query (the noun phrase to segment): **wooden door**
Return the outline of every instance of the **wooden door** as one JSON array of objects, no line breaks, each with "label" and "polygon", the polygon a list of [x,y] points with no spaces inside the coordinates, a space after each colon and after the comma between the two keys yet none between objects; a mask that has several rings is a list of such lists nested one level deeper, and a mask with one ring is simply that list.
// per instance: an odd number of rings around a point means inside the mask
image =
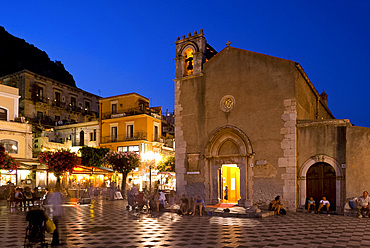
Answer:
[{"label": "wooden door", "polygon": [[326,196],[330,203],[330,209],[335,211],[336,207],[336,176],[334,168],[328,164],[324,163],[316,163],[310,167],[307,173],[306,178],[307,185],[306,186],[307,194],[307,198],[312,197],[316,200],[317,207],[322,197],[322,196]]}]

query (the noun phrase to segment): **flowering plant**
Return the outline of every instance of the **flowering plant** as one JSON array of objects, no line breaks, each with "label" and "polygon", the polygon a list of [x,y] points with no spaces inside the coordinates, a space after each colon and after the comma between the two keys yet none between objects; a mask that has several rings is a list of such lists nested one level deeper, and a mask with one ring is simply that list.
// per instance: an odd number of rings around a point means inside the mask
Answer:
[{"label": "flowering plant", "polygon": [[[140,160],[140,156],[133,152],[110,151],[112,152],[107,152],[102,160],[103,163],[107,165],[109,164],[112,169],[117,172],[122,173],[123,178],[121,188],[123,194],[125,191],[127,174],[139,166]],[[125,194],[122,195],[125,197]]]},{"label": "flowering plant", "polygon": [[0,169],[11,170],[16,170],[20,165],[15,159],[6,152],[4,147],[0,143]]},{"label": "flowering plant", "polygon": [[74,153],[73,153],[68,150],[59,150],[61,151],[51,152],[52,151],[45,152],[41,152],[39,155],[39,159],[40,163],[46,164],[48,166],[48,170],[49,172],[53,172],[57,178],[63,173],[68,171],[71,172],[74,166],[80,164],[80,160],[78,156]]},{"label": "flowering plant", "polygon": [[159,162],[157,168],[160,172],[175,172],[175,157],[173,156],[168,157],[163,161]]}]

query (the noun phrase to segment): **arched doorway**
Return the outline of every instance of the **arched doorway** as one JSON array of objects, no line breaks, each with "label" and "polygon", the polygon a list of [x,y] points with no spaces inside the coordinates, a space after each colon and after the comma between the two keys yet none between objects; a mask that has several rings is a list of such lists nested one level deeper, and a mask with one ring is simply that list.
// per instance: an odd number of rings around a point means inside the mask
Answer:
[{"label": "arched doorway", "polygon": [[253,172],[251,166],[246,166],[253,161],[253,150],[250,142],[247,136],[239,129],[232,126],[225,126],[215,131],[207,146],[206,159],[207,176],[206,181],[206,201],[212,204],[216,204],[224,201],[224,190],[226,185],[228,184],[230,200],[239,204],[239,206],[250,206],[253,204],[252,199]]},{"label": "arched doorway", "polygon": [[322,162],[318,162],[320,163],[316,163],[309,168],[307,172],[306,179],[307,198],[312,196],[318,204],[322,197],[322,196],[326,196],[330,203],[331,204],[330,209],[332,210],[336,210],[336,173],[333,167],[329,164]]},{"label": "arched doorway", "polygon": [[81,131],[80,134],[80,146],[84,146],[84,131]]}]

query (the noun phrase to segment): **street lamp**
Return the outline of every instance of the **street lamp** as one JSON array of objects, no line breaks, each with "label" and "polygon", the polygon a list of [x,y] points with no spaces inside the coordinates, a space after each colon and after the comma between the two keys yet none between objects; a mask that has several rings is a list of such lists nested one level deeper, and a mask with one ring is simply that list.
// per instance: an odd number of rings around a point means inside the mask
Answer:
[{"label": "street lamp", "polygon": [[146,152],[141,155],[142,161],[143,162],[145,162],[149,164],[149,189],[151,193],[152,185],[152,166],[151,164],[153,161],[155,166],[156,162],[161,160],[161,155],[158,153],[154,153],[153,151],[150,151]]}]

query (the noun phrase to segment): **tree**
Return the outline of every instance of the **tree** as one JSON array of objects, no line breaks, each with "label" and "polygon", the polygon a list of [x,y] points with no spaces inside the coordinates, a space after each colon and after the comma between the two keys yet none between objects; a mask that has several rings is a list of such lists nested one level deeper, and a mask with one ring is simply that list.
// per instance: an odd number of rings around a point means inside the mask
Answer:
[{"label": "tree", "polygon": [[109,148],[96,148],[84,146],[79,150],[81,153],[81,161],[82,165],[86,166],[90,166],[99,167],[103,164],[102,160],[106,154],[110,151]]},{"label": "tree", "polygon": [[160,172],[175,172],[175,157],[173,156],[169,156],[164,160],[159,162],[157,168]]},{"label": "tree", "polygon": [[17,161],[5,151],[5,149],[1,143],[0,146],[0,169],[11,170],[16,170],[20,165]]},{"label": "tree", "polygon": [[124,191],[125,192],[127,174],[139,166],[140,160],[140,156],[137,154],[133,152],[125,152],[117,151],[119,152],[112,151],[114,152],[108,152],[102,160],[102,163],[111,165],[113,170],[122,173],[122,182],[121,189],[123,197],[125,197]]},{"label": "tree", "polygon": [[45,152],[41,152],[39,155],[39,159],[40,163],[46,164],[48,166],[48,170],[49,172],[53,172],[57,179],[57,186],[60,186],[60,177],[63,173],[68,172],[72,172],[73,167],[79,164],[80,164],[80,158],[75,154],[77,153],[73,153],[68,150],[59,150],[61,151],[51,152],[52,151]]}]

